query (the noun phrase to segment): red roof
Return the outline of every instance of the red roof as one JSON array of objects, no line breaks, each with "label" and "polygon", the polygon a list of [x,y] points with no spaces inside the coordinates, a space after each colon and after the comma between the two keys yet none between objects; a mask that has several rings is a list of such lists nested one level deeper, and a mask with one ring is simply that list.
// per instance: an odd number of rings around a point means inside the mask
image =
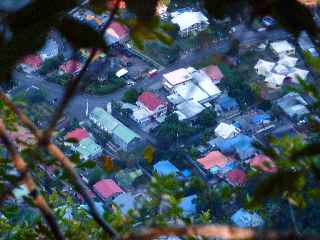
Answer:
[{"label": "red roof", "polygon": [[153,111],[158,107],[161,105],[163,105],[167,103],[163,100],[157,95],[153,93],[149,92],[144,92],[138,97],[138,101],[151,111]]},{"label": "red roof", "polygon": [[212,81],[220,81],[224,76],[219,67],[215,65],[210,65],[206,67],[201,69],[204,72],[210,77]]},{"label": "red roof", "polygon": [[66,140],[77,140],[75,141],[79,142],[84,139],[90,136],[89,135],[89,134],[85,129],[79,128],[76,129],[68,133],[65,137]]},{"label": "red roof", "polygon": [[246,175],[244,171],[240,169],[235,169],[230,171],[229,171],[226,176],[229,183],[234,186],[243,186],[245,184],[246,180]]},{"label": "red roof", "polygon": [[263,155],[258,155],[256,156],[250,160],[250,166],[257,169],[261,170],[268,173],[273,173],[277,172],[277,167],[275,163],[274,163],[272,159],[267,156]]},{"label": "red roof", "polygon": [[106,199],[116,194],[117,193],[122,193],[124,192],[113,180],[109,179],[103,179],[93,185],[94,190],[99,193],[102,197]]},{"label": "red roof", "polygon": [[33,55],[28,55],[24,58],[22,62],[27,65],[29,65],[33,68],[39,68],[42,63],[43,63],[42,59],[39,55],[35,54],[31,54]]},{"label": "red roof", "polygon": [[111,23],[107,30],[107,33],[112,36],[118,39],[122,39],[126,37],[129,33],[129,32],[128,28],[124,25],[114,21],[114,22]]},{"label": "red roof", "polygon": [[229,162],[229,159],[219,151],[213,151],[209,153],[208,154],[208,155],[204,157],[197,160],[202,166],[203,168],[207,170],[210,169],[215,166],[222,168],[223,167]]},{"label": "red roof", "polygon": [[72,60],[68,60],[68,61],[61,65],[60,68],[60,69],[66,73],[75,73],[79,71],[82,67],[82,63],[78,62],[80,61]]},{"label": "red roof", "polygon": [[[117,0],[110,0],[108,1],[107,2],[107,7],[109,10],[114,8],[117,2]],[[119,9],[125,9],[126,7],[126,2],[124,0],[120,0],[119,7]]]}]

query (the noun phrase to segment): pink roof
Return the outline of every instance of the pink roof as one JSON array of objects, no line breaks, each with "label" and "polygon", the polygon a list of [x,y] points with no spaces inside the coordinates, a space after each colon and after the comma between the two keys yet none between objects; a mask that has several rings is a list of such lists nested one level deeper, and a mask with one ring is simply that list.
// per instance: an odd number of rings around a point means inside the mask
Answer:
[{"label": "pink roof", "polygon": [[42,63],[43,63],[42,59],[39,55],[35,54],[31,54],[33,55],[27,55],[22,61],[24,64],[29,65],[33,68],[39,68]]},{"label": "pink roof", "polygon": [[206,67],[201,69],[204,72],[210,77],[212,81],[220,81],[223,77],[224,76],[219,67],[215,65],[210,65]]},{"label": "pink roof", "polygon": [[268,173],[273,173],[277,172],[277,167],[275,163],[274,163],[272,159],[267,156],[263,155],[258,155],[256,156],[250,160],[250,166],[257,169],[261,170]]},{"label": "pink roof", "polygon": [[112,196],[117,193],[122,193],[124,192],[113,180],[109,179],[103,179],[93,185],[94,190],[99,193],[102,197],[106,199]]},{"label": "pink roof", "polygon": [[79,142],[84,139],[90,136],[89,135],[89,134],[85,129],[79,128],[76,129],[68,133],[65,137],[66,140],[77,140],[75,141]]},{"label": "pink roof", "polygon": [[236,169],[229,171],[226,176],[228,181],[231,185],[238,186],[243,186],[245,184],[246,180],[246,175],[244,171],[240,169]]},{"label": "pink roof", "polygon": [[229,162],[229,159],[219,151],[212,151],[206,156],[197,160],[203,167],[203,168],[207,170],[215,166],[222,168],[223,167]]},{"label": "pink roof", "polygon": [[82,67],[82,63],[78,62],[80,61],[72,60],[68,60],[68,61],[61,65],[60,68],[60,69],[66,73],[75,73],[79,71]]},{"label": "pink roof", "polygon": [[153,111],[158,107],[161,105],[165,104],[167,103],[163,100],[157,95],[153,93],[149,92],[144,92],[138,97],[138,101],[151,111]]},{"label": "pink roof", "polygon": [[129,33],[129,32],[128,28],[124,25],[114,21],[114,22],[111,23],[107,30],[107,33],[114,37],[118,39],[122,39],[126,37]]}]

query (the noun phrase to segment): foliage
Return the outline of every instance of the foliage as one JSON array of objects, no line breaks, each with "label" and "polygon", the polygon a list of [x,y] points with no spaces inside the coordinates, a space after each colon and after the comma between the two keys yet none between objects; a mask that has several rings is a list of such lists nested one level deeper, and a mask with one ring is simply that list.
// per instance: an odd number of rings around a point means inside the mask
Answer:
[{"label": "foliage", "polygon": [[200,126],[204,128],[211,127],[216,123],[216,112],[209,108],[206,108],[205,110],[200,113],[196,121]]},{"label": "foliage", "polygon": [[164,145],[169,145],[175,143],[180,140],[184,139],[187,137],[191,136],[194,131],[194,129],[187,124],[187,123],[179,121],[178,116],[175,114],[170,114],[163,123],[161,123],[158,130],[157,131],[156,136],[160,143]]},{"label": "foliage", "polygon": [[137,90],[132,88],[133,89],[130,89],[125,92],[124,93],[122,99],[125,103],[126,102],[130,103],[135,104],[140,94]]},{"label": "foliage", "polygon": [[39,73],[44,75],[49,73],[57,69],[62,62],[63,60],[63,56],[59,55],[57,57],[46,59],[43,63],[39,71]]},{"label": "foliage", "polygon": [[144,157],[145,161],[149,164],[152,164],[154,157],[155,150],[154,149],[151,145],[149,145],[145,148],[144,153]]},{"label": "foliage", "polygon": [[219,66],[225,76],[220,83],[221,88],[227,90],[229,95],[237,100],[241,105],[243,107],[250,105],[255,102],[255,95],[252,90],[246,78],[242,74],[237,72],[226,65],[224,64],[219,65]]}]

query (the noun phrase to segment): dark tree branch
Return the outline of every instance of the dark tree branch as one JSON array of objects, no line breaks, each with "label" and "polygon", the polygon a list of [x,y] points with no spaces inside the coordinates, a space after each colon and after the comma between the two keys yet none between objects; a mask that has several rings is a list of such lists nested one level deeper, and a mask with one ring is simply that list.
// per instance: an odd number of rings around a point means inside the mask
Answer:
[{"label": "dark tree branch", "polygon": [[198,236],[217,239],[257,239],[261,240],[265,239],[272,240],[291,240],[295,239],[312,240],[320,240],[320,235],[298,235],[292,232],[268,231],[261,231],[252,229],[240,228],[230,226],[226,225],[194,225],[196,226],[177,227],[155,228],[146,229],[141,231],[137,233],[133,233],[123,237],[119,240],[149,240],[158,238],[161,236],[183,236],[187,237]]},{"label": "dark tree branch", "polygon": [[[94,47],[80,72],[68,85],[66,89],[63,97],[52,118],[47,130],[44,134],[42,140],[43,143],[45,144],[49,142],[51,138],[53,132],[59,120],[64,112],[70,101],[75,94],[78,86],[81,80],[85,74],[88,68],[91,63],[97,52],[98,48]],[[109,17],[108,21],[104,24],[100,33],[103,35],[112,22],[118,10],[120,2],[120,0],[117,0],[115,6],[112,10]]]},{"label": "dark tree branch", "polygon": [[[45,146],[51,154],[53,156],[60,162],[63,167],[68,173],[79,191],[88,205],[91,213],[96,222],[102,227],[105,232],[111,236],[116,236],[116,232],[112,228],[112,227],[107,224],[99,213],[94,203],[90,197],[85,184],[84,185],[83,181],[77,174],[70,159],[67,158],[63,153],[54,143],[49,143]],[[22,124],[26,126],[37,139],[39,142],[42,136],[41,132],[32,122],[26,115],[22,113],[2,91],[0,91],[0,98],[11,111],[14,112],[22,123]]]},{"label": "dark tree branch", "polygon": [[22,159],[17,150],[14,144],[10,139],[7,132],[2,120],[0,118],[0,138],[10,154],[15,167],[22,177],[22,181],[26,186],[28,188],[29,192],[32,196],[34,204],[38,207],[45,219],[56,239],[62,240],[65,239],[63,233],[62,233],[52,212],[42,195],[38,192],[35,184],[30,174],[29,173],[28,168],[26,162]]}]

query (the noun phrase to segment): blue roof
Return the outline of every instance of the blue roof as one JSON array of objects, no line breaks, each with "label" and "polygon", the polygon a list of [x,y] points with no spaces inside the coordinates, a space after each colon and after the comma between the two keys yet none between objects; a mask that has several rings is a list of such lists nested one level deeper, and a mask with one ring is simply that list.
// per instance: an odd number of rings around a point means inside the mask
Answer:
[{"label": "blue roof", "polygon": [[223,96],[221,96],[217,101],[217,102],[221,107],[224,110],[228,110],[232,109],[239,108],[239,105],[235,99],[229,96],[225,95]]},{"label": "blue roof", "polygon": [[164,176],[172,174],[175,174],[179,172],[179,168],[178,170],[171,162],[167,160],[162,160],[164,161],[159,161],[158,163],[154,164],[153,168],[157,173],[158,174]]},{"label": "blue roof", "polygon": [[262,113],[264,114],[258,114],[254,116],[250,119],[250,122],[254,124],[259,124],[265,121],[270,120],[271,120],[271,116],[268,114]]},{"label": "blue roof", "polygon": [[182,198],[181,202],[180,202],[179,206],[183,211],[183,215],[186,216],[191,215],[195,213],[196,213],[196,203],[197,195],[195,194],[193,195],[192,195]]},{"label": "blue roof", "polygon": [[255,149],[252,145],[253,141],[249,136],[242,134],[240,134],[233,138],[228,139],[224,139],[220,138],[215,139],[215,144],[217,148],[225,154],[229,154],[238,153],[245,155],[244,152],[249,151],[247,152],[251,152],[254,148]]},{"label": "blue roof", "polygon": [[185,177],[190,177],[191,174],[189,170],[188,169],[184,169],[182,172],[182,175]]}]

